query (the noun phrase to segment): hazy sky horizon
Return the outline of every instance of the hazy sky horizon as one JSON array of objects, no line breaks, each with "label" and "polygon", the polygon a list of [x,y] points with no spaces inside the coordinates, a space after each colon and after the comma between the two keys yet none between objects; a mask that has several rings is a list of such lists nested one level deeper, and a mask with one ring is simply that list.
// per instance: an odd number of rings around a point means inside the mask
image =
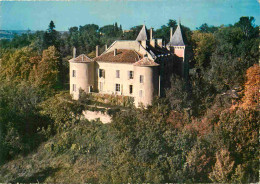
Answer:
[{"label": "hazy sky horizon", "polygon": [[101,27],[116,22],[122,25],[123,29],[128,29],[134,26],[143,24],[145,22],[148,28],[153,27],[157,29],[166,24],[170,18],[177,20],[180,18],[182,24],[194,30],[195,29],[204,23],[215,26],[233,24],[238,21],[241,16],[254,16],[256,25],[260,25],[260,8],[258,0],[83,0],[79,1],[75,0],[65,1],[30,1],[26,0],[18,1],[6,1],[0,0],[0,30],[46,30],[50,21],[53,20],[56,26],[56,29],[60,31],[67,31],[69,27],[95,23]]}]

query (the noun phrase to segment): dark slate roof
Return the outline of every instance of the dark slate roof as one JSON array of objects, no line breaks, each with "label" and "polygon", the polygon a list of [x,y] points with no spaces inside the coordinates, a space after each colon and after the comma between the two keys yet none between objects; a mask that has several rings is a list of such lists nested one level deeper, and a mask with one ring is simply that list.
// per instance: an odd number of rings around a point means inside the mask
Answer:
[{"label": "dark slate roof", "polygon": [[181,27],[179,23],[177,27],[177,28],[174,33],[170,41],[167,45],[172,46],[185,46],[183,39],[182,33],[181,31]]},{"label": "dark slate roof", "polygon": [[80,55],[75,58],[72,58],[72,59],[68,61],[72,62],[91,62],[92,60],[90,58],[83,54]]},{"label": "dark slate roof", "polygon": [[117,51],[117,55],[115,57],[114,55],[114,51],[111,51],[107,53],[101,55],[93,59],[95,61],[109,62],[116,63],[134,63],[142,58],[142,55],[138,53],[133,50],[122,49],[118,49]]},{"label": "dark slate roof", "polygon": [[144,24],[136,39],[138,41],[147,40],[151,39],[149,37],[149,34],[147,30],[145,25]]}]

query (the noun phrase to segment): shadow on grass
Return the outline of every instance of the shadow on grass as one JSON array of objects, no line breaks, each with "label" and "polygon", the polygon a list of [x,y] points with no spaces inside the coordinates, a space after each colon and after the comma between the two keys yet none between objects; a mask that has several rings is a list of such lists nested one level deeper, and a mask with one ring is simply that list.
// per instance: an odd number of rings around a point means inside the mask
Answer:
[{"label": "shadow on grass", "polygon": [[56,168],[48,167],[43,170],[39,172],[35,173],[31,176],[27,177],[21,177],[17,178],[14,180],[9,183],[39,183],[37,182],[41,183],[44,182],[46,178],[52,175],[60,169],[61,168]]}]

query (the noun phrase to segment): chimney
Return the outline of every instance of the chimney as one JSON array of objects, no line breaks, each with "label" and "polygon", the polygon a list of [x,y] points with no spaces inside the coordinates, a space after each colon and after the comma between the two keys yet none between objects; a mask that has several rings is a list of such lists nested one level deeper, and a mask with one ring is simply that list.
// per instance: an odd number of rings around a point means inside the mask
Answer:
[{"label": "chimney", "polygon": [[157,39],[157,45],[162,48],[163,46],[162,39]]},{"label": "chimney", "polygon": [[170,31],[170,41],[173,35],[173,28],[171,26]]},{"label": "chimney", "polygon": [[150,40],[154,39],[153,38],[153,28],[150,28]]},{"label": "chimney", "polygon": [[76,58],[76,49],[77,48],[73,47],[73,58]]},{"label": "chimney", "polygon": [[105,52],[107,49],[107,45],[105,45]]},{"label": "chimney", "polygon": [[117,49],[114,49],[114,56],[118,55],[117,54]]},{"label": "chimney", "polygon": [[155,47],[156,43],[156,40],[155,39],[151,39],[150,41],[150,45],[153,47]]},{"label": "chimney", "polygon": [[99,55],[99,45],[97,45],[96,48],[96,57],[100,56]]}]

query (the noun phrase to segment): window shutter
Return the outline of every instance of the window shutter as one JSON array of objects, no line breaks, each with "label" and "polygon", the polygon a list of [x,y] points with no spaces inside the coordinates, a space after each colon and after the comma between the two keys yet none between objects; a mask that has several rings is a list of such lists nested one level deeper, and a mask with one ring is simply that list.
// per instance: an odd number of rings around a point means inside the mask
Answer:
[{"label": "window shutter", "polygon": [[105,70],[103,70],[103,76],[105,79]]}]

